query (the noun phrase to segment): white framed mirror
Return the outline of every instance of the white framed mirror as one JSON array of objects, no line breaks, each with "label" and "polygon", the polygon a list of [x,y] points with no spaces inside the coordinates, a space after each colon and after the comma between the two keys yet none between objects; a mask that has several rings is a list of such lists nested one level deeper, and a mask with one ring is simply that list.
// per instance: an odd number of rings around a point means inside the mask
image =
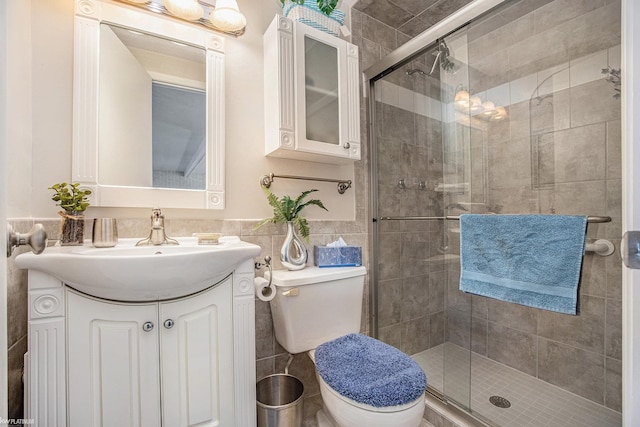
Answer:
[{"label": "white framed mirror", "polygon": [[92,206],[224,209],[224,38],[205,29],[161,17],[111,0],[76,0],[74,39],[74,106],[72,180],[93,191]]}]

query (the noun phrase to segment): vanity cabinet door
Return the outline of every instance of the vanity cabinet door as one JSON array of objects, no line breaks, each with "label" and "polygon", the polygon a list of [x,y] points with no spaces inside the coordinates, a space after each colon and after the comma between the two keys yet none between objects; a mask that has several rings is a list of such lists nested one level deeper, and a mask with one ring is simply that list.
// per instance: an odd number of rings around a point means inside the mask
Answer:
[{"label": "vanity cabinet door", "polygon": [[125,304],[106,302],[83,296],[68,289],[67,294],[68,398],[69,427],[104,426],[134,427],[141,426],[155,427],[160,426],[160,412],[158,344],[157,303]]},{"label": "vanity cabinet door", "polygon": [[265,90],[265,155],[329,163],[348,163],[360,159],[360,108],[358,48],[351,43],[306,25],[278,15],[264,34]]},{"label": "vanity cabinet door", "polygon": [[[359,140],[351,135],[350,126],[356,125],[349,120],[356,120],[351,114],[351,107],[359,109],[359,104],[350,104],[349,93],[350,86],[357,77],[350,76],[348,49],[349,47],[357,52],[356,48],[345,41],[309,27],[299,22],[295,22],[294,48],[295,52],[295,85],[297,118],[296,139],[298,149],[306,152],[324,154],[347,159],[359,160],[359,149],[356,153],[351,149],[359,146]],[[354,60],[357,64],[357,53]]]},{"label": "vanity cabinet door", "polygon": [[233,377],[233,361],[232,300],[231,278],[228,278],[213,288],[188,298],[159,304],[160,350],[163,426],[232,426],[234,422]]}]

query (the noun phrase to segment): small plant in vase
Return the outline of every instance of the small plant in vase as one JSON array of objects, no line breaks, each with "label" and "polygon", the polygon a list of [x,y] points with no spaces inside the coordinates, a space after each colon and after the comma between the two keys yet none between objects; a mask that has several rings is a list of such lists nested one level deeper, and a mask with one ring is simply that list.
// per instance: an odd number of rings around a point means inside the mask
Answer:
[{"label": "small plant in vase", "polygon": [[65,182],[55,184],[48,188],[55,192],[51,199],[64,210],[58,213],[62,218],[60,232],[60,244],[64,246],[71,245],[82,245],[84,238],[84,212],[89,206],[88,198],[92,191],[88,189],[80,189],[80,183],[75,183],[69,184]]},{"label": "small plant in vase", "polygon": [[301,236],[308,242],[309,240],[309,228],[307,220],[301,215],[301,211],[307,206],[314,205],[326,210],[326,208],[320,200],[315,199],[304,201],[309,194],[319,190],[313,189],[304,191],[296,198],[292,199],[288,196],[283,196],[279,198],[275,195],[267,188],[263,186],[268,201],[274,212],[273,217],[265,219],[256,225],[255,230],[268,223],[287,223],[287,235],[284,243],[281,249],[280,255],[281,261],[284,267],[290,270],[299,270],[305,267],[308,257],[308,253],[307,249],[296,233],[296,227],[299,231]]},{"label": "small plant in vase", "polygon": [[[336,7],[338,3],[338,0],[317,0],[318,9],[327,15],[330,15],[331,13]],[[291,0],[292,2],[300,5],[304,5],[304,0]],[[285,0],[280,0],[283,6],[285,4]]]}]

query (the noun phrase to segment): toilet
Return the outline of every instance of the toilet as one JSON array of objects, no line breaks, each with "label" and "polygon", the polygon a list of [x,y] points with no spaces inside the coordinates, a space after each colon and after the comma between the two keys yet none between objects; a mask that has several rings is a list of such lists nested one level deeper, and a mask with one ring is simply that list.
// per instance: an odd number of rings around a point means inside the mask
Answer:
[{"label": "toilet", "polygon": [[361,324],[361,313],[366,269],[362,267],[342,267],[328,268],[308,267],[297,271],[279,270],[265,276],[267,281],[271,275],[276,292],[274,299],[270,301],[276,339],[285,350],[292,354],[307,352],[316,367],[316,373],[324,405],[317,415],[319,427],[417,427],[421,425],[424,411],[426,380],[424,372],[410,357],[391,346],[359,333]]}]

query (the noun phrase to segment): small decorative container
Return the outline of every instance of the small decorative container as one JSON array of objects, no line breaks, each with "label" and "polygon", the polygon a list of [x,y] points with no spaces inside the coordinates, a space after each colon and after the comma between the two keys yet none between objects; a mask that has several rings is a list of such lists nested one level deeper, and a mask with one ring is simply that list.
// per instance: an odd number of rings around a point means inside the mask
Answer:
[{"label": "small decorative container", "polygon": [[286,0],[283,6],[283,11],[285,16],[293,20],[300,22],[329,34],[338,37],[340,29],[344,22],[345,17],[345,13],[337,9],[333,10],[330,15],[326,15],[318,8],[316,0],[305,0],[303,5],[295,3],[290,0]]},{"label": "small decorative container", "polygon": [[66,211],[58,213],[62,216],[60,228],[60,242],[61,246],[79,246],[83,245],[84,239],[85,216],[83,214],[79,214],[75,212],[70,212]]},{"label": "small decorative container", "polygon": [[283,265],[286,269],[294,271],[305,268],[308,257],[308,251],[302,240],[298,235],[292,222],[288,220],[287,225],[287,234],[280,253],[280,258]]},{"label": "small decorative container", "polygon": [[115,218],[96,218],[93,220],[92,237],[92,243],[95,248],[108,248],[116,246],[118,242],[117,221]]},{"label": "small decorative container", "polygon": [[314,246],[314,251],[315,265],[319,267],[337,267],[360,266],[362,265],[362,251],[360,246],[342,246],[338,247]]}]

